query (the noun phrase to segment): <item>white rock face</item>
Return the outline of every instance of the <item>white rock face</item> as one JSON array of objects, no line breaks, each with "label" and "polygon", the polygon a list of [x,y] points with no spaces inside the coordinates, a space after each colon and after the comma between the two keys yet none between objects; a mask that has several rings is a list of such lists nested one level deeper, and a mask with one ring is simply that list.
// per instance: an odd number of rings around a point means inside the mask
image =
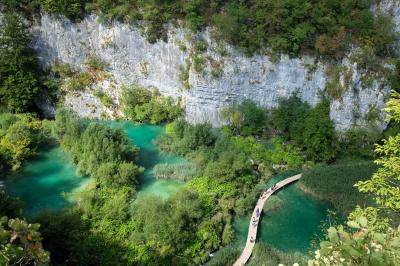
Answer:
[{"label": "white rock face", "polygon": [[[323,63],[317,63],[314,71],[308,71],[316,59],[309,57],[293,59],[283,55],[276,64],[267,56],[254,56],[249,58],[231,47],[227,47],[228,55],[223,57],[214,51],[215,44],[211,41],[207,32],[201,35],[210,44],[203,57],[209,57],[223,64],[223,75],[219,78],[212,78],[210,59],[206,64],[206,68],[204,74],[196,74],[192,67],[189,73],[190,89],[185,89],[180,78],[181,68],[186,66],[185,60],[190,56],[188,51],[182,51],[181,46],[191,47],[185,40],[184,30],[170,29],[168,42],[159,41],[154,44],[148,43],[137,28],[116,22],[109,25],[100,23],[94,15],[88,17],[81,22],[76,24],[66,19],[57,19],[43,13],[40,24],[31,28],[34,39],[33,46],[37,51],[42,62],[49,65],[57,60],[68,63],[77,68],[84,69],[85,59],[91,54],[95,54],[110,63],[108,71],[113,75],[114,82],[119,85],[138,84],[157,87],[161,93],[175,98],[180,97],[185,105],[186,117],[189,121],[197,123],[208,121],[217,126],[224,122],[220,116],[220,110],[224,107],[250,98],[261,106],[268,107],[277,106],[279,99],[288,97],[297,92],[302,99],[314,105],[320,100],[320,96],[328,81]],[[338,130],[349,129],[353,124],[365,125],[364,118],[371,108],[381,110],[391,88],[381,86],[377,80],[370,88],[362,88],[359,74],[354,66],[344,60],[343,64],[348,65],[352,70],[352,79],[341,101],[332,101],[330,114]],[[76,97],[68,96],[67,104],[84,116],[99,116],[99,112],[90,112],[84,107],[91,96],[84,92],[83,96]],[[109,93],[119,95],[118,87],[116,92]]]}]

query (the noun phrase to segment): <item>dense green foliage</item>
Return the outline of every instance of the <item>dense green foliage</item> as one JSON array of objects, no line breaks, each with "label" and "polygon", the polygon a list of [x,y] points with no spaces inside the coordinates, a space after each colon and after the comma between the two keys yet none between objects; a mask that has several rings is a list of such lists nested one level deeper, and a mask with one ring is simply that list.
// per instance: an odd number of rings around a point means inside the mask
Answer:
[{"label": "dense green foliage", "polygon": [[[366,265],[370,266],[381,265],[397,265],[400,258],[400,227],[398,226],[399,220],[400,201],[398,183],[400,172],[399,164],[400,158],[400,133],[385,139],[382,145],[377,145],[375,150],[380,157],[376,162],[380,167],[371,178],[365,181],[359,181],[356,185],[360,191],[368,193],[375,199],[377,207],[368,207],[364,209],[357,207],[356,210],[349,215],[346,225],[341,225],[329,228],[324,240],[320,244],[320,249],[315,252],[315,258],[309,262],[309,265]],[[398,93],[393,92],[392,98],[388,101],[386,109],[388,115],[388,119],[398,124],[400,121],[400,98]]]},{"label": "dense green foliage", "polygon": [[320,199],[329,201],[338,212],[344,215],[348,215],[357,205],[362,206],[367,206],[371,204],[371,200],[367,196],[360,193],[354,185],[357,181],[368,180],[377,169],[376,165],[370,161],[361,161],[359,162],[349,162],[317,167],[304,172],[300,184],[310,193]]},{"label": "dense green foliage", "polygon": [[286,99],[280,99],[279,106],[271,111],[272,121],[274,127],[287,139],[291,139],[298,143],[302,143],[302,132],[304,128],[304,122],[311,108],[308,103],[303,102],[296,94],[291,97]]},{"label": "dense green foliage", "polygon": [[89,175],[95,177],[98,184],[105,184],[106,187],[129,185],[138,183],[138,178],[143,170],[134,164],[138,150],[131,143],[122,131],[123,130],[113,129],[98,123],[92,123],[86,124],[73,112],[67,109],[57,109],[56,119],[53,131],[56,137],[60,141],[62,146],[69,154],[78,167],[78,172],[83,175]]},{"label": "dense green foliage", "polygon": [[207,26],[213,26],[215,37],[222,39],[243,49],[246,53],[251,54],[268,46],[276,51],[296,55],[309,52],[316,53],[333,58],[341,58],[351,45],[366,46],[371,48],[374,54],[381,56],[393,55],[395,38],[391,20],[381,14],[375,16],[370,9],[372,1],[366,0],[329,0],[324,1],[312,0],[278,0],[244,1],[237,0],[221,1],[190,0],[186,1],[160,1],[120,0],[116,1],[104,0],[76,0],[72,1],[54,0],[39,0],[23,2],[19,4],[11,0],[0,1],[10,9],[35,10],[39,5],[48,12],[62,14],[72,19],[80,19],[89,11],[96,11],[103,19],[116,19],[128,22],[140,20],[144,22],[148,39],[153,42],[160,38],[166,38],[166,28],[165,24],[169,21],[182,20],[185,26],[194,31],[200,30]]},{"label": "dense green foliage", "polygon": [[30,110],[34,107],[34,100],[37,95],[44,87],[42,77],[43,74],[39,68],[36,56],[33,50],[28,47],[29,41],[28,35],[24,26],[17,15],[13,14],[6,14],[3,19],[3,24],[0,30],[0,106],[14,112],[24,112]]},{"label": "dense green foliage", "polygon": [[310,111],[304,121],[302,135],[303,137],[300,143],[303,147],[308,158],[309,158],[315,161],[329,161],[335,158],[338,151],[338,143],[336,134],[333,123],[329,116],[329,104],[325,102],[320,103]]},{"label": "dense green foliage", "polygon": [[30,157],[36,153],[38,145],[48,138],[46,131],[42,126],[42,122],[33,115],[25,114],[16,115],[8,113],[0,113],[0,169],[2,170],[0,176],[6,174],[9,169],[15,171],[20,168],[24,160]]},{"label": "dense green foliage", "polygon": [[[269,111],[258,107],[252,100],[246,100],[238,105],[222,110],[222,116],[228,123],[233,133],[242,136],[254,136],[269,137],[279,134],[284,138],[273,140],[277,150],[269,156],[275,164],[279,164],[290,162],[291,166],[300,165],[303,160],[300,155],[301,149],[308,160],[317,161],[332,161],[336,156],[338,152],[338,139],[335,132],[333,123],[329,116],[329,104],[324,100],[313,108],[301,100],[296,94],[289,98],[280,100],[279,106]],[[254,148],[254,144],[246,143]],[[293,145],[286,143],[283,141],[292,143]],[[352,153],[357,153],[354,149]]]},{"label": "dense green foliage", "polygon": [[280,100],[280,106],[272,110],[272,122],[275,128],[281,132],[285,136],[287,140],[292,140],[297,146],[302,148],[309,159],[316,161],[329,161],[335,158],[338,150],[338,142],[333,123],[329,116],[329,106],[327,102],[323,101],[312,108],[306,103],[304,103],[295,95],[289,98]]},{"label": "dense green foliage", "polygon": [[24,205],[24,204],[20,199],[12,197],[9,195],[4,191],[0,191],[0,217],[6,216],[9,217],[17,218],[22,217],[22,209]]},{"label": "dense green foliage", "polygon": [[[384,144],[377,145],[375,151],[381,157],[375,161],[380,167],[370,180],[364,181],[360,181],[357,185],[362,192],[372,193],[374,196],[378,204],[395,211],[400,209],[400,192],[398,183],[400,180],[400,133],[395,134],[397,135],[390,136],[382,142]],[[400,94],[396,92],[392,92],[392,97],[388,102],[385,110],[388,114],[388,119],[393,121],[397,124],[400,124]]]},{"label": "dense green foliage", "polygon": [[[224,211],[216,204],[220,198],[214,198],[212,203],[198,191],[196,186],[188,186],[188,190],[183,190],[166,200],[156,197],[140,197],[136,199],[135,189],[142,169],[134,163],[137,151],[128,140],[121,130],[109,128],[96,122],[89,123],[77,117],[75,113],[66,109],[58,109],[55,122],[51,126],[53,135],[57,138],[70,157],[78,166],[78,171],[82,174],[94,177],[94,183],[75,197],[77,201],[74,208],[58,214],[46,213],[36,220],[43,225],[44,247],[53,254],[52,263],[60,266],[67,260],[76,265],[177,265],[198,264],[207,260],[209,253],[230,242],[233,237],[232,218],[228,210]],[[230,177],[236,176],[234,172],[225,174]]]},{"label": "dense green foliage", "polygon": [[6,217],[0,217],[0,265],[48,265],[49,261],[49,253],[43,250],[41,242],[41,235],[38,231],[40,226],[39,224],[27,224],[24,220],[16,219],[9,219]]},{"label": "dense green foliage", "polygon": [[180,116],[181,112],[180,101],[176,102],[170,97],[161,96],[156,90],[151,90],[138,86],[132,86],[124,89],[120,98],[120,99],[125,117],[136,122],[146,122],[154,124],[171,121]]},{"label": "dense green foliage", "polygon": [[258,107],[254,101],[249,100],[245,100],[238,105],[228,108],[224,109],[222,112],[222,116],[229,122],[233,129],[235,133],[245,136],[256,135],[260,135],[263,131],[266,125],[266,113],[263,109]]},{"label": "dense green foliage", "polygon": [[[264,183],[271,175],[271,163],[267,149],[267,145],[256,141],[254,137],[246,137],[236,136],[229,130],[213,130],[210,125],[204,124],[192,125],[180,120],[168,125],[167,126],[167,134],[161,137],[157,142],[161,149],[165,151],[177,153],[186,156],[191,163],[195,166],[197,171],[195,176],[187,183],[188,187],[197,191],[202,199],[207,202],[209,206],[238,214],[245,214],[251,209],[259,194],[265,186]],[[261,186],[254,186],[259,182]]]},{"label": "dense green foliage", "polygon": [[308,265],[312,266],[323,265],[339,265],[348,266],[355,265],[378,266],[393,266],[397,265],[400,258],[400,227],[392,228],[389,225],[389,220],[377,209],[371,207],[364,209],[358,208],[350,215],[346,224],[334,227],[330,227],[327,231],[325,238],[320,244],[320,249],[315,252],[315,258],[309,261]]}]

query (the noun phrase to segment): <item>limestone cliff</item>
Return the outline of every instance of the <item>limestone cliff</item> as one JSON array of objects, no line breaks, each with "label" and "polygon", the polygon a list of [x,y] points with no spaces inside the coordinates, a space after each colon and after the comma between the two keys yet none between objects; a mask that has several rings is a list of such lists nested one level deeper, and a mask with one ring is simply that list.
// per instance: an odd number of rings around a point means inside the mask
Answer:
[{"label": "limestone cliff", "polygon": [[[136,83],[146,86],[157,87],[162,94],[181,98],[185,106],[186,118],[192,122],[201,122],[208,121],[215,125],[221,125],[220,111],[223,107],[250,98],[262,106],[275,107],[281,97],[288,97],[296,92],[304,100],[315,106],[330,79],[326,73],[327,66],[311,57],[291,58],[284,56],[274,60],[269,56],[257,55],[249,58],[229,45],[224,45],[224,52],[219,51],[222,47],[211,39],[209,31],[203,32],[198,36],[207,42],[206,50],[200,53],[204,71],[197,73],[193,67],[189,67],[188,60],[193,59],[194,40],[190,40],[184,30],[170,27],[168,42],[160,41],[150,45],[137,27],[117,22],[101,23],[95,15],[89,16],[79,23],[74,23],[64,18],[55,18],[47,14],[42,14],[40,23],[30,28],[34,38],[32,46],[37,50],[42,62],[49,65],[57,61],[68,63],[78,69],[85,69],[84,61],[93,53],[109,63],[107,70],[113,77],[108,81],[102,83],[101,89],[117,101],[121,86]],[[362,87],[361,76],[355,64],[345,58],[341,64],[351,70],[348,78],[341,76],[339,81],[344,88],[341,98],[331,101],[330,114],[338,130],[349,129],[353,124],[366,125],[366,116],[375,110],[381,110],[391,88],[376,80],[367,87]],[[85,92],[66,95],[64,103],[78,111],[81,115],[99,117],[102,112],[107,110],[89,90]],[[181,76],[186,70],[188,75],[186,89]]]}]

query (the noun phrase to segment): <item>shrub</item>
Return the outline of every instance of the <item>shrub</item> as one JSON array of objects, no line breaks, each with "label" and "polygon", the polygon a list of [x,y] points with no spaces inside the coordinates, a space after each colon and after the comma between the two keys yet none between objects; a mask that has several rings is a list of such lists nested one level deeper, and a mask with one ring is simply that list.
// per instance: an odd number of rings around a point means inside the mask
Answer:
[{"label": "shrub", "polygon": [[110,108],[114,105],[113,99],[105,93],[104,92],[100,90],[96,90],[94,93],[95,96],[99,98],[102,104],[107,107]]},{"label": "shrub", "polygon": [[180,106],[180,101],[175,102],[171,97],[160,96],[156,90],[151,91],[148,89],[136,85],[129,88],[124,88],[121,95],[120,99],[125,117],[134,121],[142,123],[143,122],[148,122],[154,124],[171,121],[180,116],[182,110]]},{"label": "shrub", "polygon": [[75,72],[69,64],[56,61],[52,68],[53,72],[54,72],[62,78],[68,78],[72,77],[75,73]]},{"label": "shrub", "polygon": [[306,155],[311,159],[315,161],[330,161],[334,159],[338,152],[338,142],[333,123],[329,116],[329,105],[325,102],[321,102],[308,113],[304,121],[304,126],[302,144],[305,150]]},{"label": "shrub", "polygon": [[189,61],[187,59],[186,64],[186,66],[181,66],[180,68],[180,72],[179,77],[185,89],[190,89],[189,77],[190,67],[191,65]]},{"label": "shrub", "polygon": [[302,143],[302,134],[304,126],[304,120],[311,108],[308,103],[303,102],[297,95],[294,95],[289,98],[285,99],[281,99],[277,108],[272,109],[271,113],[272,123],[275,128],[281,132],[286,139],[291,139],[296,141],[296,143]]},{"label": "shrub", "polygon": [[203,73],[206,62],[205,58],[200,55],[197,55],[197,54],[192,57],[192,64],[195,71],[195,72],[199,73]]},{"label": "shrub", "polygon": [[86,0],[73,0],[69,1],[57,0],[38,0],[42,8],[46,11],[50,13],[54,13],[61,14],[73,20],[81,19],[84,17],[85,13],[85,6],[88,1]]},{"label": "shrub", "polygon": [[75,75],[68,79],[64,86],[65,86],[66,90],[71,91],[82,91],[84,90],[93,83],[92,76],[87,72],[83,72]]},{"label": "shrub", "polygon": [[276,137],[272,139],[273,149],[266,152],[267,160],[274,164],[281,165],[286,165],[290,167],[301,167],[304,163],[304,159],[301,153],[301,149],[289,143],[284,143],[281,138]]},{"label": "shrub", "polygon": [[265,110],[257,106],[257,104],[251,100],[245,100],[239,104],[229,108],[224,109],[221,114],[223,118],[228,121],[235,132],[244,136],[256,135],[260,135],[266,127],[267,123],[267,118]]},{"label": "shrub", "polygon": [[108,67],[108,63],[104,60],[94,54],[92,54],[86,58],[85,64],[90,70],[94,70],[103,71]]}]

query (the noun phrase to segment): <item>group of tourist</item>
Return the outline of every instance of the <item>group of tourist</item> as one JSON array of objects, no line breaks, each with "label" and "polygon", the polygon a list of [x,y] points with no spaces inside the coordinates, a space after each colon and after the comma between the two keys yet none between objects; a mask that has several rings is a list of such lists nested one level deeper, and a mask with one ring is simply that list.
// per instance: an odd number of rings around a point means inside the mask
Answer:
[{"label": "group of tourist", "polygon": [[[277,185],[275,184],[270,188],[269,188],[263,192],[262,197],[261,197],[264,201],[268,195],[269,194],[273,193],[277,188]],[[253,227],[257,227],[257,225],[261,212],[259,208],[257,208],[256,211],[256,215],[252,217],[252,225]],[[255,239],[253,236],[251,236],[249,241],[251,242],[249,243],[254,243]]]}]

